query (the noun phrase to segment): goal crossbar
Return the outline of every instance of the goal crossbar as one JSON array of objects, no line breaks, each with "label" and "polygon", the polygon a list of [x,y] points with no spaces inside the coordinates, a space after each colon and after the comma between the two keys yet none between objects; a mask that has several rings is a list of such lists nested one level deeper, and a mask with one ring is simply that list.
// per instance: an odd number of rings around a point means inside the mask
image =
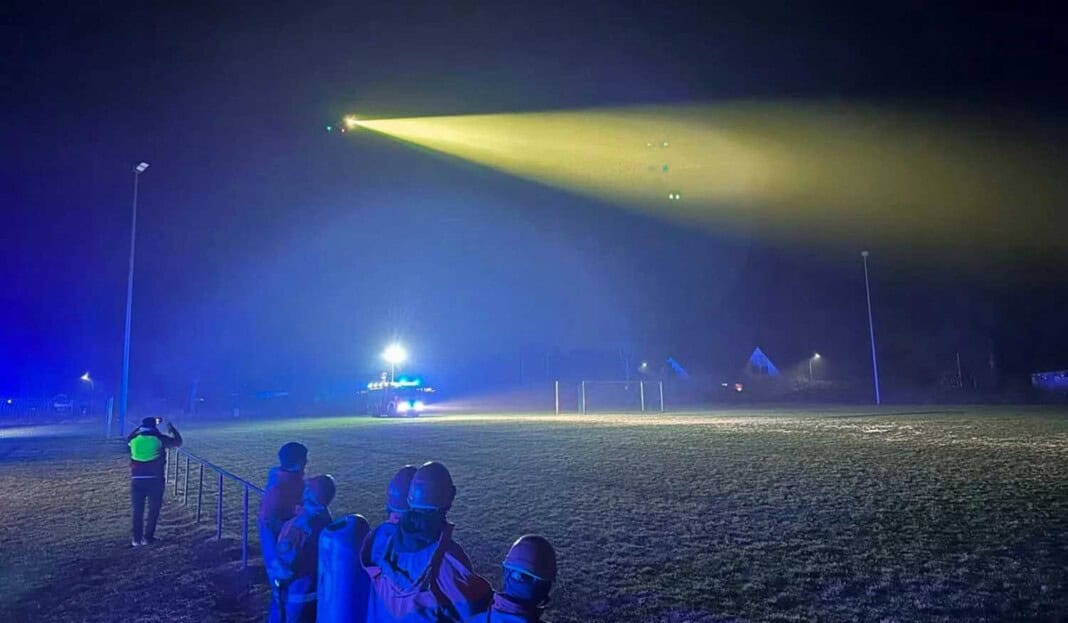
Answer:
[{"label": "goal crossbar", "polygon": [[[623,386],[627,392],[632,387],[637,388],[638,398],[638,405],[641,412],[656,410],[664,413],[664,393],[662,381],[654,381],[641,380],[637,381],[581,381],[578,386],[578,411],[584,414],[589,411],[589,390],[598,386]],[[560,396],[561,385],[558,380],[554,383],[555,397],[555,413],[560,414],[561,410],[560,405],[561,401]]]}]

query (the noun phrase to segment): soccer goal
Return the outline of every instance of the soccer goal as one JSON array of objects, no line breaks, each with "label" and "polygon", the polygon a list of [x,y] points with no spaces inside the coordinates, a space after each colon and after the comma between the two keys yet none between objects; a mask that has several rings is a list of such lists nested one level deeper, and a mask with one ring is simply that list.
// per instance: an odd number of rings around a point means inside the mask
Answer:
[{"label": "soccer goal", "polygon": [[[659,381],[633,380],[635,381],[583,381],[577,385],[577,395],[578,409],[580,413],[598,412],[631,412],[664,411],[663,383]],[[560,397],[561,385],[556,383],[556,412],[560,413]]]}]

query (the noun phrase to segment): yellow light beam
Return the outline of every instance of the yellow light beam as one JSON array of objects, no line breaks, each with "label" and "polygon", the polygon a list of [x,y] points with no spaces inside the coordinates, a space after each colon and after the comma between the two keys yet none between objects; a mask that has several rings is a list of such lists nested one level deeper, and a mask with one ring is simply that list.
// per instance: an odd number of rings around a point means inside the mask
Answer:
[{"label": "yellow light beam", "polygon": [[858,239],[862,243],[888,241],[920,247],[947,245],[1017,251],[1068,248],[1068,238],[1053,225],[1068,226],[1059,208],[1068,194],[1065,161],[1054,144],[1023,132],[996,131],[991,124],[920,111],[814,102],[800,103],[739,102],[726,105],[647,106],[607,109],[364,120],[355,122],[361,127],[527,179],[678,220],[719,228],[758,226],[783,235]]}]

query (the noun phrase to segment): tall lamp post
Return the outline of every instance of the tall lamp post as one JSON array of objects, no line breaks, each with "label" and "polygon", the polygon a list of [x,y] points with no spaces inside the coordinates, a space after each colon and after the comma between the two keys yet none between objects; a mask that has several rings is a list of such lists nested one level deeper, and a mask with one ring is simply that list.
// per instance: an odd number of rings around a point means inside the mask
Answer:
[{"label": "tall lamp post", "polygon": [[125,422],[128,405],[129,364],[132,311],[133,285],[135,253],[137,214],[138,186],[139,177],[150,165],[146,162],[141,162],[133,169],[133,189],[131,234],[125,314],[123,355],[118,426],[120,435],[125,434]]},{"label": "tall lamp post", "polygon": [[93,399],[93,395],[95,392],[95,384],[88,371],[87,370],[84,374],[79,377],[79,381],[80,380],[89,384],[89,391],[88,410],[90,416],[92,413]]},{"label": "tall lamp post", "polygon": [[396,367],[407,359],[407,354],[404,348],[398,344],[390,344],[385,350],[382,355],[383,359],[391,365],[390,376],[390,383],[395,382],[395,377]]},{"label": "tall lamp post", "polygon": [[813,366],[814,362],[820,359],[821,355],[818,353],[814,353],[812,357],[809,358],[808,365],[809,371],[810,383],[814,382],[814,373]]},{"label": "tall lamp post", "polygon": [[869,329],[873,370],[874,390],[875,402],[877,406],[881,404],[878,367],[877,368],[876,346],[874,332],[869,279],[868,263],[869,251],[864,249],[861,253],[864,269]]}]

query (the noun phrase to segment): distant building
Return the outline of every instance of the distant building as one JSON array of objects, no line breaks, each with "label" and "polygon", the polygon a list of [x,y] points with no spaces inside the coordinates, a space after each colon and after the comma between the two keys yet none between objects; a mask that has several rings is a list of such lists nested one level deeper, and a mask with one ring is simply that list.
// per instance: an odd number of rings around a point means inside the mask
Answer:
[{"label": "distant building", "polygon": [[778,369],[761,349],[762,348],[756,347],[746,362],[745,371],[748,375],[756,377],[778,377],[780,373]]}]

